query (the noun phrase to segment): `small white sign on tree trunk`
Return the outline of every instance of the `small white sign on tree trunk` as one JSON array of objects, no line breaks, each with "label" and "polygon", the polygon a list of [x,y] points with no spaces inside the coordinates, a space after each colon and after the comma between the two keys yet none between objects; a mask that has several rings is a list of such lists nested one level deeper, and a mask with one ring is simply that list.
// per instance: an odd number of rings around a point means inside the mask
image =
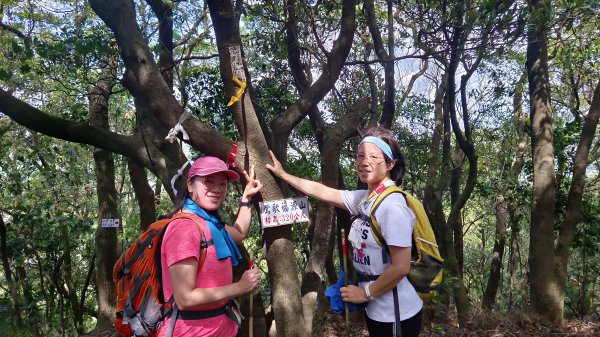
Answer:
[{"label": "small white sign on tree trunk", "polygon": [[108,219],[105,218],[101,219],[101,224],[102,228],[116,228],[120,227],[120,219],[116,218],[117,219]]},{"label": "small white sign on tree trunk", "polygon": [[261,202],[259,203],[260,209],[260,219],[263,228],[273,227],[283,225],[301,222],[309,222],[308,197],[300,197],[298,198],[292,198],[268,201]]}]

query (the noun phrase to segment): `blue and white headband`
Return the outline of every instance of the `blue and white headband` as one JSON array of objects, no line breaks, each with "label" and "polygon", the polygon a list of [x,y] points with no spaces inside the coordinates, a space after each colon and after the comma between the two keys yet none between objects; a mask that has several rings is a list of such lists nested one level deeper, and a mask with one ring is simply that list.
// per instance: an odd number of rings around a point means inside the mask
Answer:
[{"label": "blue and white headband", "polygon": [[392,160],[396,159],[391,148],[386,142],[381,139],[377,137],[372,136],[368,136],[363,138],[359,144],[359,146],[363,143],[371,143],[375,145],[379,148],[380,148],[383,153]]}]

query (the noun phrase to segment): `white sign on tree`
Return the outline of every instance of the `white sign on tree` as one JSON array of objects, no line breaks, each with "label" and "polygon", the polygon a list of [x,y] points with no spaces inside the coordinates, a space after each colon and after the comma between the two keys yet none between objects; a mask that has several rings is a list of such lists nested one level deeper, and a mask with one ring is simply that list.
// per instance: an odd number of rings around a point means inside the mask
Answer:
[{"label": "white sign on tree", "polygon": [[116,228],[120,227],[120,219],[116,218],[117,219],[108,219],[104,218],[101,220],[101,224],[102,228]]},{"label": "white sign on tree", "polygon": [[297,198],[292,198],[269,201],[260,202],[260,219],[263,228],[274,227],[276,226],[309,221],[308,201],[308,197],[301,197]]}]

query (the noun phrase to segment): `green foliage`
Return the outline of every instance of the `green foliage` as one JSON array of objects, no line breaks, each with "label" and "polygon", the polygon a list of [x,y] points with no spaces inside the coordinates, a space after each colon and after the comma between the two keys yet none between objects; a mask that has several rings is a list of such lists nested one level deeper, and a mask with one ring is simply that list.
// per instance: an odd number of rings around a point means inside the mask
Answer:
[{"label": "green foliage", "polygon": [[[19,127],[14,127],[0,138],[3,154],[0,158],[0,197],[2,201],[0,208],[7,227],[7,252],[13,268],[17,266],[24,268],[30,288],[23,288],[20,305],[23,310],[25,322],[33,331],[49,331],[61,323],[57,306],[61,299],[56,284],[62,286],[65,248],[70,250],[76,285],[81,286],[88,268],[92,251],[88,248],[94,244],[93,214],[89,213],[89,205],[93,204],[94,192],[90,187],[95,177],[86,164],[91,161],[91,153],[75,144],[69,145],[53,139],[33,134]],[[8,294],[0,293],[0,300],[6,301]],[[90,300],[94,299],[94,293],[91,289],[88,294]],[[66,242],[63,234],[65,230],[69,235]],[[27,332],[21,332],[23,336],[27,336]]]},{"label": "green foliage", "polygon": [[231,139],[237,139],[239,136],[233,120],[233,115],[226,105],[230,98],[225,98],[225,90],[218,71],[218,67],[191,67],[183,73],[189,80],[187,88],[189,109],[201,120],[224,134]]},{"label": "green foliage", "polygon": [[[403,188],[422,196],[427,177],[433,126],[434,92],[446,66],[449,37],[460,27],[465,34],[457,81],[477,59],[481,30],[493,27],[478,69],[468,85],[467,104],[479,168],[476,189],[462,212],[464,248],[464,280],[472,303],[478,303],[485,288],[495,236],[495,200],[501,191],[510,203],[509,234],[516,233],[519,245],[516,283],[510,287],[508,269],[504,266],[497,306],[501,311],[528,307],[527,263],[533,170],[528,148],[523,170],[517,177],[508,177],[520,143],[513,118],[513,100],[525,63],[524,3],[511,3],[511,8],[503,8],[507,3],[493,0],[445,3],[427,0],[394,3],[395,56],[430,55],[430,68],[399,107],[393,126],[408,165]],[[54,336],[73,313],[58,286],[64,284],[64,250],[70,249],[76,286],[80,292],[94,249],[94,232],[98,210],[91,150],[45,137],[11,123],[0,114],[0,212],[8,227],[7,249],[12,267],[24,267],[31,289],[19,289],[20,303],[34,335]],[[113,34],[81,1],[45,2],[45,6],[30,6],[28,1],[4,0],[2,23],[28,34],[30,41],[6,30],[0,31],[0,83],[3,88],[14,89],[14,95],[55,116],[85,123],[88,117],[87,88],[101,76],[99,70],[110,60],[117,62],[117,79],[123,78],[123,65],[117,60],[118,50]],[[536,15],[547,15],[550,40],[550,67],[557,185],[556,230],[561,228],[568,194],[575,150],[600,68],[597,57],[600,51],[597,2],[592,0],[560,0]],[[199,60],[218,51],[208,16],[202,19],[203,1],[166,1],[174,10],[175,57],[185,59],[175,66],[175,94],[192,114],[230,139],[240,139],[227,103],[217,59]],[[267,1],[244,3],[240,14],[242,43],[259,111],[267,124],[295,103],[300,95],[288,65],[285,3]],[[600,210],[596,162],[589,170],[582,205],[582,217],[576,229],[566,287],[568,316],[581,316],[598,309],[598,253]],[[313,82],[323,73],[328,51],[338,33],[342,1],[297,2],[297,28],[303,71]],[[371,93],[365,65],[346,65],[333,90],[317,105],[328,127],[344,119],[348,106]],[[321,180],[320,157],[310,120],[304,119],[292,131],[287,166],[290,173],[313,180]],[[137,204],[121,157],[116,158],[122,186],[118,207],[125,225],[118,238],[126,245],[139,235]],[[375,77],[378,106],[383,100],[383,67],[366,48],[372,41],[358,4],[357,29],[348,63],[367,59]],[[126,92],[111,96],[110,129],[125,134],[135,132],[135,113],[130,95]],[[139,25],[156,59],[161,51],[156,32],[158,21],[146,1],[136,2]],[[345,142],[340,162],[346,188],[353,189],[357,184],[354,159],[357,138]],[[291,227],[298,265],[303,268],[310,254],[309,230],[304,224]],[[250,235],[244,245],[256,254],[257,265],[267,272],[260,227],[255,216]],[[396,98],[414,71],[415,60],[396,60]],[[222,213],[228,223],[234,218],[241,186],[234,184]],[[0,290],[0,315],[13,322],[12,299],[4,290]],[[385,43],[388,39],[384,19],[387,9],[376,1],[377,20]],[[157,211],[162,215],[173,206],[164,192]],[[88,310],[97,308],[94,290],[90,288],[85,302]],[[451,203],[446,186],[441,195],[446,216]],[[0,322],[0,334],[15,335],[13,326]],[[446,277],[443,289],[452,295],[455,279]],[[261,285],[266,305],[269,301],[268,276]],[[527,86],[523,95],[523,113],[528,120]],[[85,316],[86,329],[93,325],[93,318]],[[74,334],[71,323],[66,323],[66,334]],[[150,177],[150,183],[158,190],[156,178]],[[311,199],[313,210],[320,205]],[[119,84],[114,91],[126,91]],[[457,159],[452,148],[451,159]]]},{"label": "green foliage", "polygon": [[598,242],[600,242],[598,235],[597,225],[584,224],[579,226],[576,235],[577,239],[570,260],[568,271],[569,276],[567,280],[565,306],[565,316],[570,317],[582,318],[592,312],[596,312],[600,306],[600,298],[598,286],[600,283],[600,259],[598,253]]}]

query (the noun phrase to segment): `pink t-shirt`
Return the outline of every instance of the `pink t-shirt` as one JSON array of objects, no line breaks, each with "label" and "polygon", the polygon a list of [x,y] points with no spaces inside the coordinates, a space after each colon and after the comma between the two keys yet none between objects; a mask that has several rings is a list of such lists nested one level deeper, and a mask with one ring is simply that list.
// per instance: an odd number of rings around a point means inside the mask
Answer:
[{"label": "pink t-shirt", "polygon": [[[161,249],[161,261],[164,299],[168,300],[172,295],[172,286],[169,275],[169,267],[187,258],[199,259],[200,239],[200,232],[195,222],[187,219],[178,219],[169,224],[165,233]],[[177,319],[172,337],[210,336],[215,337],[234,337],[237,333],[237,325],[224,314],[212,318],[193,320]],[[213,288],[227,285],[232,283],[232,266],[231,259],[217,260],[215,249],[213,245],[208,247],[205,262],[198,272],[196,280],[196,288]],[[211,232],[203,219],[193,215],[201,223],[206,240],[212,240]],[[162,337],[166,336],[170,323],[170,319],[166,318],[161,327],[158,336]],[[212,309],[225,305],[227,301],[207,306],[200,306],[189,310]]]}]

